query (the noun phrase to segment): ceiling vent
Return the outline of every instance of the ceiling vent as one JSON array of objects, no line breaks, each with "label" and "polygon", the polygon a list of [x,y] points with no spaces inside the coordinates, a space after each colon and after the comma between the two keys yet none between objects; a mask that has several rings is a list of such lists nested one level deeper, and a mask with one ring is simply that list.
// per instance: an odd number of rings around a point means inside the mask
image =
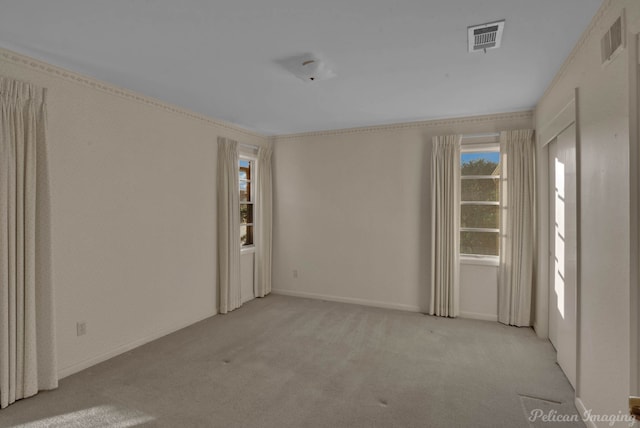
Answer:
[{"label": "ceiling vent", "polygon": [[610,27],[601,39],[601,43],[602,63],[605,65],[611,62],[618,53],[624,49],[624,40],[623,15],[616,19],[612,26]]},{"label": "ceiling vent", "polygon": [[469,52],[475,52],[482,51],[486,53],[487,50],[499,48],[501,46],[502,36],[504,28],[505,20],[501,20],[485,24],[472,26],[468,27],[468,48]]}]

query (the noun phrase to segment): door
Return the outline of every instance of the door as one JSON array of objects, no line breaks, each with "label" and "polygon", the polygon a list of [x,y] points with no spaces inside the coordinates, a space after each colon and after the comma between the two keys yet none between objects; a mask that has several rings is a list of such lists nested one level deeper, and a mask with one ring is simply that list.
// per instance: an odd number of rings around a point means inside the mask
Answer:
[{"label": "door", "polygon": [[548,280],[549,288],[549,338],[554,347],[558,350],[557,337],[557,331],[559,314],[557,310],[558,304],[558,297],[555,289],[556,261],[555,251],[556,223],[556,201],[557,195],[555,173],[556,169],[557,147],[557,138],[547,145],[549,157],[548,160],[549,182],[549,222],[549,276]]},{"label": "door", "polygon": [[558,135],[555,141],[549,147],[549,164],[551,189],[550,190],[550,297],[549,321],[550,337],[556,349],[558,363],[574,388],[576,379],[577,331],[577,264],[578,260],[577,247],[577,209],[576,186],[576,133],[574,123]]},{"label": "door", "polygon": [[[631,123],[630,138],[631,153],[630,166],[631,177],[635,182],[635,204],[631,216],[633,222],[635,218],[635,238],[632,242],[632,257],[635,250],[636,267],[631,276],[632,280],[630,294],[632,298],[631,305],[631,343],[635,348],[632,353],[630,372],[632,377],[631,382],[631,394],[640,398],[640,273],[638,272],[640,264],[640,175],[637,171],[640,167],[640,35],[631,38],[630,52],[635,54],[635,60],[630,61],[634,66],[635,72],[630,73],[631,77],[630,83],[631,93],[635,92],[635,99],[630,110]],[[635,115],[635,123],[632,119]]]},{"label": "door", "polygon": [[[636,35],[636,71],[636,110],[637,115],[636,122],[636,163],[636,172],[638,167],[640,167],[640,144],[640,35]],[[636,325],[631,327],[632,334],[635,333],[635,337],[637,338],[635,359],[631,362],[635,365],[637,379],[634,390],[634,394],[640,397],[640,369],[637,368],[640,366],[640,314],[636,313]],[[635,306],[637,312],[640,307],[640,283],[633,284],[636,288],[636,299]],[[638,193],[639,204],[640,202],[640,175],[637,179]],[[638,228],[640,231],[640,214],[637,218],[638,224],[639,222]],[[636,278],[636,282],[640,280],[640,278]]]}]

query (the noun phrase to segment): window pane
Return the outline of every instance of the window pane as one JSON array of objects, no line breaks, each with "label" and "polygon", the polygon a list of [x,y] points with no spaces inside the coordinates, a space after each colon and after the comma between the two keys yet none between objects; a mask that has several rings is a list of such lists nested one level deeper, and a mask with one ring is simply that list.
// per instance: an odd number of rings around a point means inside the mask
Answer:
[{"label": "window pane", "polygon": [[251,204],[241,204],[240,207],[241,222],[242,224],[253,223],[253,205]]},{"label": "window pane", "polygon": [[496,151],[492,151],[488,152],[470,152],[461,154],[461,175],[499,175],[500,154]]},{"label": "window pane", "polygon": [[460,254],[487,255],[492,255],[496,256],[499,255],[499,234],[496,232],[461,232],[460,249]]},{"label": "window pane", "polygon": [[498,178],[494,179],[465,179],[461,180],[461,200],[466,202],[473,201],[486,201],[484,202],[492,201],[499,202],[499,190],[500,182]]},{"label": "window pane", "polygon": [[253,223],[253,205],[245,202],[252,202],[251,185],[251,172],[253,164],[250,160],[241,159],[239,162],[239,171],[240,201],[241,243],[242,246],[253,245],[253,225],[249,225]]},{"label": "window pane", "polygon": [[251,165],[250,161],[244,160],[240,160],[239,164],[240,170],[239,168],[240,173],[239,178],[241,179],[245,179],[250,180],[251,178]]},{"label": "window pane", "polygon": [[240,201],[243,202],[251,202],[251,183],[249,182],[244,181],[240,181]]},{"label": "window pane", "polygon": [[253,245],[253,226],[241,225],[240,229],[241,231],[241,245],[245,246],[246,245]]},{"label": "window pane", "polygon": [[484,228],[499,229],[499,206],[495,205],[485,206],[487,205],[461,205],[461,227],[474,228]]}]

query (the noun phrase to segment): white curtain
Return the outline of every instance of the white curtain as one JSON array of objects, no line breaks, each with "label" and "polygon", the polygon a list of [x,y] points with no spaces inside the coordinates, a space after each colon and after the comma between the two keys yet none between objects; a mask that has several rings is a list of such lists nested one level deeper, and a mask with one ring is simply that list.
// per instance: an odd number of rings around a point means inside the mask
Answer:
[{"label": "white curtain", "polygon": [[501,323],[517,326],[530,326],[533,284],[534,283],[535,225],[535,147],[533,129],[501,132],[500,141],[502,172],[501,201],[501,231],[498,297],[498,318]]},{"label": "white curtain", "polygon": [[433,137],[431,173],[431,190],[432,224],[430,308],[429,313],[433,315],[448,317],[456,317],[459,312],[459,249],[460,195],[460,146],[461,136],[457,135]]},{"label": "white curtain", "polygon": [[219,312],[224,314],[241,306],[240,261],[240,217],[239,194],[239,165],[238,142],[219,137],[218,144],[217,199],[218,286]]},{"label": "white curtain", "polygon": [[0,300],[0,408],[4,408],[19,399],[34,395],[40,390],[57,388],[54,326],[53,317],[53,292],[50,279],[42,276],[48,266],[41,267],[38,262],[41,256],[36,251],[37,224],[40,190],[36,187],[38,150],[44,150],[46,118],[45,90],[26,83],[0,77]]},{"label": "white curtain", "polygon": [[256,297],[263,297],[271,292],[271,272],[272,250],[272,147],[260,147],[258,153],[257,171],[258,175],[257,179],[256,200],[256,215],[255,219],[257,222],[256,237],[256,254],[254,292]]}]

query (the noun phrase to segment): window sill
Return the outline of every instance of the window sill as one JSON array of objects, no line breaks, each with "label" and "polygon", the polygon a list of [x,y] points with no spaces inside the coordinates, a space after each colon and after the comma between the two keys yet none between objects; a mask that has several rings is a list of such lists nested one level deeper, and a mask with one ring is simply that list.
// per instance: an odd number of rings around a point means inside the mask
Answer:
[{"label": "window sill", "polygon": [[246,254],[250,254],[255,253],[255,246],[253,245],[249,246],[243,247],[241,249],[241,255]]},{"label": "window sill", "polygon": [[499,257],[495,256],[480,256],[464,255],[460,255],[460,263],[467,265],[477,265],[499,267]]}]

